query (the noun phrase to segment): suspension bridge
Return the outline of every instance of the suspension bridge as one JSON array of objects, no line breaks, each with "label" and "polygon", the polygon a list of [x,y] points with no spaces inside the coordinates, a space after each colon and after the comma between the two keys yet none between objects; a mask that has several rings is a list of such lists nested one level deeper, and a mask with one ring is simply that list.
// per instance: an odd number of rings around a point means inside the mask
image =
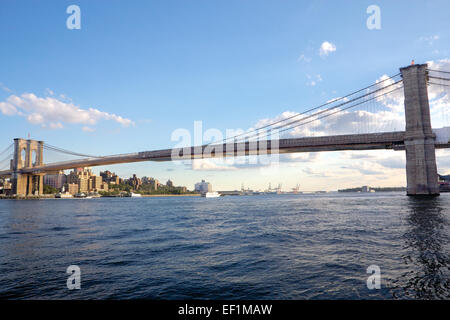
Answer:
[{"label": "suspension bridge", "polygon": [[[429,88],[434,88],[433,97],[437,93],[446,98],[449,104],[450,71],[428,69],[427,64],[413,65],[400,69],[397,75],[383,78],[374,84],[307,110],[303,112],[294,114],[223,140],[204,145],[104,156],[96,156],[79,153],[53,146],[40,141],[16,138],[10,146],[0,153],[0,176],[11,180],[13,194],[25,196],[43,193],[43,176],[62,170],[85,167],[146,161],[167,161],[259,155],[310,152],[387,149],[406,152],[407,195],[439,195],[439,189],[435,149],[450,147],[450,128],[444,127],[433,130],[431,125]],[[44,163],[44,151],[79,157],[73,160]],[[342,120],[346,121],[344,127],[354,132],[344,135],[336,124]],[[379,114],[384,115],[383,127],[375,120]],[[402,105],[402,116],[395,108],[395,103],[400,101]],[[300,135],[294,138],[281,138],[285,133]],[[379,108],[377,114],[369,108]],[[404,130],[397,130],[397,126],[403,126]],[[444,117],[449,113],[442,111]],[[364,106],[368,110],[360,110]],[[354,126],[359,122],[359,127]]]}]

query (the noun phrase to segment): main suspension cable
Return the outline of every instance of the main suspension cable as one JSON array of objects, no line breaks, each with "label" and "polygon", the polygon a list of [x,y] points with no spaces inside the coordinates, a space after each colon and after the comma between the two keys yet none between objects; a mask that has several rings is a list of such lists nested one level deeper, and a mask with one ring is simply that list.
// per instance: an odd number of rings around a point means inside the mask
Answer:
[{"label": "main suspension cable", "polygon": [[[385,96],[402,88],[403,87],[399,87],[387,92],[370,98],[366,100],[339,110],[332,112],[334,113],[327,114],[315,119],[312,119],[307,122],[298,124],[294,126],[282,129],[284,130],[278,130],[278,134],[295,128],[301,126],[305,125],[312,122],[325,118],[340,112],[353,108],[357,106],[376,99]],[[269,134],[265,136],[262,137],[264,138],[268,138]],[[397,83],[401,82],[402,81],[398,81]]]},{"label": "main suspension cable", "polygon": [[[324,110],[322,110],[306,117],[296,120],[290,122],[286,124],[281,125],[274,128],[272,130],[282,129],[283,128],[299,122],[302,122],[306,120],[317,116],[346,105],[350,103],[352,103],[363,98],[371,95],[377,92],[381,91],[398,84],[402,82],[404,80],[400,80],[396,82],[374,91],[363,95],[353,99],[345,102]],[[260,133],[254,135],[246,137],[245,137],[244,141],[250,139],[254,137],[259,137]],[[362,102],[361,104],[365,102],[372,100],[370,99]],[[339,111],[342,110],[346,110],[344,109],[340,109]],[[281,132],[284,131],[283,129]]]},{"label": "main suspension cable", "polygon": [[48,150],[70,155],[78,156],[90,158],[103,158],[100,156],[96,156],[79,153],[63,149],[58,147],[52,146],[48,144],[44,144],[44,148],[45,148]]},{"label": "main suspension cable", "polygon": [[14,144],[15,143],[11,143],[10,145],[1,152],[0,151],[0,155],[1,155],[7,152]]},{"label": "main suspension cable", "polygon": [[[332,104],[345,99],[351,96],[371,88],[396,77],[400,75],[400,72],[394,75],[361,89],[346,95],[342,97],[331,100],[325,103],[302,112],[297,114],[271,123],[251,130],[228,138],[223,139],[222,142],[225,142],[229,140],[234,140],[239,137],[250,134],[275,125],[289,120],[319,109],[331,104]],[[218,140],[210,144],[214,144],[222,141]]]},{"label": "main suspension cable", "polygon": [[450,84],[439,84],[431,82],[427,82],[431,85],[442,86],[450,87]]},{"label": "main suspension cable", "polygon": [[450,74],[450,71],[439,70],[427,69],[429,71],[441,73]]}]

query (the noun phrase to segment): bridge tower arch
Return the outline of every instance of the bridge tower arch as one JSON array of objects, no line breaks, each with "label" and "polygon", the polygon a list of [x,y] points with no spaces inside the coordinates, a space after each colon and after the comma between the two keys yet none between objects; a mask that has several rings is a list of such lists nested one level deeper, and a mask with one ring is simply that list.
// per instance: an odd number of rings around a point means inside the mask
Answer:
[{"label": "bridge tower arch", "polygon": [[11,178],[12,186],[12,193],[18,195],[22,196],[38,194],[43,194],[43,174],[24,174],[19,171],[23,168],[37,167],[43,165],[43,141],[28,140],[17,138],[14,141],[14,153],[12,163],[12,174]]},{"label": "bridge tower arch", "polygon": [[405,101],[404,100],[406,125],[405,134],[406,165],[407,183],[407,195],[439,195],[439,190],[437,169],[435,153],[435,135],[432,130],[427,86],[428,78],[427,65],[425,64],[407,66],[400,69],[402,75],[403,81]]}]

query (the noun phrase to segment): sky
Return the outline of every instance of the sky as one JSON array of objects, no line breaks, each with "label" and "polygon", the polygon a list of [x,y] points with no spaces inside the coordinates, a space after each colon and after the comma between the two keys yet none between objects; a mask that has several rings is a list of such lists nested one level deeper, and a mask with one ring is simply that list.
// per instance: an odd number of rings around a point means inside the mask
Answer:
[{"label": "sky", "polygon": [[[51,145],[87,154],[104,155],[170,148],[180,143],[178,133],[189,132],[193,144],[203,135],[193,133],[201,120],[202,133],[214,137],[229,130],[254,128],[302,111],[372,84],[386,76],[398,73],[399,68],[410,64],[430,62],[438,68],[450,70],[450,3],[446,1],[274,1],[259,0],[237,1],[230,0],[160,1],[0,1],[0,149],[6,148],[17,137],[42,140]],[[374,151],[295,154],[273,158],[270,163],[250,158],[227,162],[211,160],[182,162],[123,164],[94,168],[94,173],[107,168],[125,178],[132,175],[155,177],[164,183],[168,179],[192,189],[195,183],[203,179],[211,182],[214,190],[232,190],[244,187],[262,190],[280,184],[285,191],[299,184],[302,191],[331,190],[364,185],[379,186],[406,186],[404,152]],[[433,127],[448,125],[448,96],[432,105]],[[380,29],[369,29],[367,8],[372,5],[380,7]],[[450,152],[440,149],[437,153],[439,173],[450,173]],[[66,24],[74,12],[66,10],[71,4],[80,7],[80,29],[69,29]],[[401,114],[401,101],[396,101],[396,110],[395,117]],[[334,125],[349,128],[341,120]]]}]

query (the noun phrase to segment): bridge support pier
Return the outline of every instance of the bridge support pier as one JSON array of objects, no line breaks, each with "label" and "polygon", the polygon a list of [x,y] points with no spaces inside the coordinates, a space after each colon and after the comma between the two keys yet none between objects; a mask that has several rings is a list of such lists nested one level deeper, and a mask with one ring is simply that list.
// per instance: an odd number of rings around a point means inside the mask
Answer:
[{"label": "bridge support pier", "polygon": [[406,132],[405,137],[406,161],[407,187],[407,195],[439,195],[439,190],[435,151],[435,136],[432,132],[429,103],[427,88],[427,64],[413,65],[400,69],[403,79],[405,102]]},{"label": "bridge support pier", "polygon": [[20,169],[27,168],[35,166],[39,166],[43,164],[43,142],[41,141],[18,139],[14,139],[14,155],[12,163],[12,174],[11,178],[12,186],[12,193],[20,196],[35,195],[39,195],[43,194],[43,178],[44,174],[24,174],[20,172]]}]

